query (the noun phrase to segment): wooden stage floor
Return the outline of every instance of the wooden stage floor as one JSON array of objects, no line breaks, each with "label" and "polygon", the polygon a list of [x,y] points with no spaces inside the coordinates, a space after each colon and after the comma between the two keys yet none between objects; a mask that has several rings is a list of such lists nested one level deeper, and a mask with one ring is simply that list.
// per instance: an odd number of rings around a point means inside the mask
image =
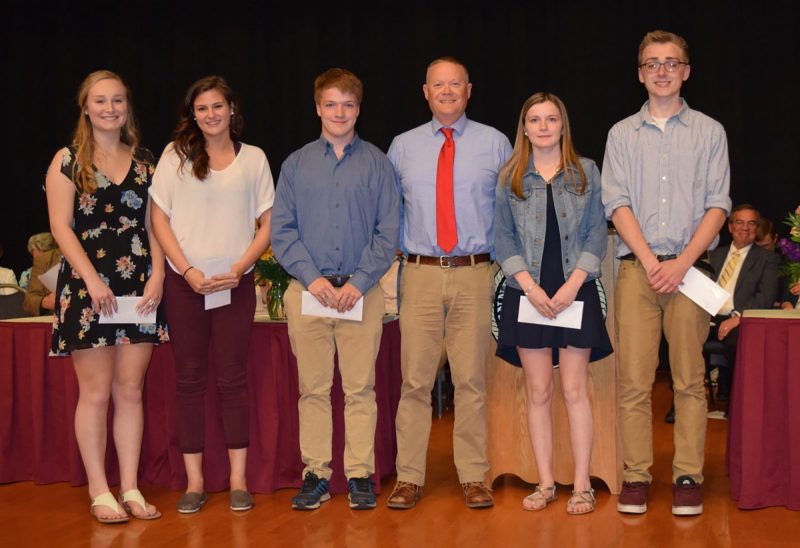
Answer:
[{"label": "wooden stage floor", "polygon": [[710,420],[707,440],[703,516],[691,518],[672,517],[670,479],[673,428],[663,422],[671,396],[665,376],[660,372],[654,394],[655,461],[654,482],[646,515],[629,517],[616,512],[616,500],[599,481],[597,511],[585,516],[568,516],[565,511],[570,486],[561,486],[559,499],[543,512],[525,512],[519,502],[533,487],[513,477],[501,477],[494,485],[495,507],[487,510],[470,510],[464,507],[452,458],[452,409],[441,419],[434,418],[425,495],[415,509],[404,511],[388,510],[384,502],[395,481],[385,481],[377,510],[357,512],[349,509],[345,495],[337,495],[315,512],[291,511],[290,500],[295,490],[282,490],[270,495],[255,495],[256,508],[240,516],[228,510],[227,493],[214,493],[199,514],[184,516],[174,511],[180,492],[144,487],[144,494],[165,514],[161,519],[148,522],[134,520],[124,525],[100,525],[89,516],[87,490],[63,484],[37,486],[28,482],[0,486],[0,547],[48,546],[71,547],[222,547],[275,546],[340,547],[402,546],[415,548],[460,546],[657,547],[762,547],[795,546],[800,535],[800,514],[781,507],[741,512],[730,498],[724,460],[727,431],[725,420]]}]

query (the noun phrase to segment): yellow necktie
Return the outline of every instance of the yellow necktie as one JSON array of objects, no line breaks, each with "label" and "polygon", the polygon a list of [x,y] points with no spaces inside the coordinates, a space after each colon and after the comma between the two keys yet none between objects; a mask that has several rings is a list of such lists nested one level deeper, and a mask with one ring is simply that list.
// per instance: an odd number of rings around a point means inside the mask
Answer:
[{"label": "yellow necktie", "polygon": [[722,273],[719,277],[718,281],[718,285],[725,288],[727,284],[733,275],[735,271],[739,261],[740,255],[740,251],[734,251],[724,266]]}]

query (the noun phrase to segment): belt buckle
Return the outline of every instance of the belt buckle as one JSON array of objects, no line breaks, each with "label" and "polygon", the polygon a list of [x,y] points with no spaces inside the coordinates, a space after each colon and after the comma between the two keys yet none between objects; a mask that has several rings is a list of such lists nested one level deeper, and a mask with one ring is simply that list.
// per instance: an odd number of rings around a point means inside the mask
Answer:
[{"label": "belt buckle", "polygon": [[450,263],[450,257],[446,256],[440,256],[439,259],[439,264],[441,268],[446,269],[452,268],[456,266],[458,266],[457,265]]}]

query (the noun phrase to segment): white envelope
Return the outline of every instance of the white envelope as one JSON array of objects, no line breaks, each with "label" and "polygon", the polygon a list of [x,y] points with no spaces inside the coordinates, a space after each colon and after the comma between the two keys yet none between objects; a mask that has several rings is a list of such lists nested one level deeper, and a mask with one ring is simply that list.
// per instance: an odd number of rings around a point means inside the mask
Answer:
[{"label": "white envelope", "polygon": [[47,290],[52,293],[56,291],[58,271],[60,267],[60,262],[59,262],[45,272],[37,276]]},{"label": "white envelope", "polygon": [[582,324],[583,306],[583,301],[575,301],[569,306],[557,315],[556,319],[550,319],[543,316],[538,312],[525,295],[521,295],[518,314],[518,321],[524,323],[528,323],[567,328],[580,329]]},{"label": "white envelope", "polygon": [[[218,274],[224,274],[230,271],[232,262],[226,257],[197,261],[197,267],[205,273],[206,279]],[[231,290],[227,289],[206,295],[204,304],[205,310],[209,310],[231,304]]]},{"label": "white envelope", "polygon": [[145,315],[141,315],[134,309],[143,296],[116,296],[118,310],[111,316],[106,316],[101,313],[99,319],[99,324],[152,324],[156,322],[156,311],[154,310],[150,313]]},{"label": "white envelope", "polygon": [[705,310],[711,315],[714,316],[731,296],[729,292],[724,289],[710,278],[702,273],[696,267],[691,267],[687,272],[683,280],[679,286],[679,291]]},{"label": "white envelope", "polygon": [[323,305],[308,291],[302,291],[301,312],[304,315],[322,317],[328,317],[338,319],[343,319],[357,321],[362,321],[363,309],[363,296],[357,300],[353,308],[345,312],[340,312],[334,308],[329,308]]}]

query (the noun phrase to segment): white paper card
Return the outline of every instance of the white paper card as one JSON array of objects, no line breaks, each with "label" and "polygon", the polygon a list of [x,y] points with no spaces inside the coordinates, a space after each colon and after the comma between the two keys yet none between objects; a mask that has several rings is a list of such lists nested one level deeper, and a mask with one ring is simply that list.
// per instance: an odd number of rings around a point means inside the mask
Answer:
[{"label": "white paper card", "polygon": [[687,272],[682,282],[679,286],[678,290],[714,317],[731,295],[710,278],[702,273],[696,267],[691,267]]},{"label": "white paper card", "polygon": [[112,316],[106,316],[101,313],[99,319],[99,324],[152,324],[156,322],[156,312],[154,309],[151,313],[144,315],[140,315],[135,308],[142,298],[142,296],[115,296],[118,309]]},{"label": "white paper card", "polygon": [[[231,269],[231,263],[230,259],[226,257],[215,258],[197,262],[198,266],[203,272],[207,279],[215,275],[228,273]],[[230,304],[231,300],[231,290],[227,289],[209,294],[205,296],[205,310],[208,310],[225,306]]]},{"label": "white paper card", "polygon": [[58,271],[60,267],[60,262],[38,276],[39,279],[48,291],[52,293],[56,291]]},{"label": "white paper card", "polygon": [[302,291],[301,312],[303,315],[323,317],[328,317],[338,319],[343,319],[357,321],[362,321],[363,309],[363,296],[357,300],[353,308],[345,312],[340,312],[334,308],[329,308],[323,305],[308,291]]},{"label": "white paper card", "polygon": [[525,295],[520,296],[520,302],[518,314],[518,321],[520,322],[567,328],[580,329],[582,324],[583,306],[583,301],[575,301],[569,306],[557,315],[556,319],[550,319],[543,316],[538,312]]}]

